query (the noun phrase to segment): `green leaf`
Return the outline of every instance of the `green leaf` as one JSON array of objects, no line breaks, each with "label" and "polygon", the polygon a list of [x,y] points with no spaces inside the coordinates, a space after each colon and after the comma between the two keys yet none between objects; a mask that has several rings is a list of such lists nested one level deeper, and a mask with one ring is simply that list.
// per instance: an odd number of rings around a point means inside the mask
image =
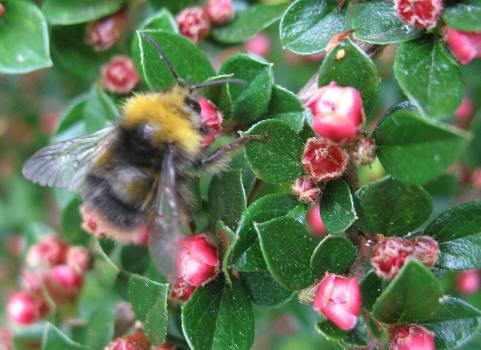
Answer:
[{"label": "green leaf", "polygon": [[241,43],[258,33],[262,31],[277,21],[278,21],[286,8],[286,4],[281,4],[272,5],[266,4],[255,4],[249,7],[244,11],[237,13],[234,20],[223,26],[213,28],[211,32],[212,37],[218,41],[223,43],[232,44]]},{"label": "green leaf", "polygon": [[292,218],[288,217],[281,217],[264,223],[254,224],[258,233],[261,249],[267,266],[273,277],[285,288],[291,290],[299,290],[307,287],[312,284],[314,279],[312,271],[310,267],[310,258],[315,247],[311,236],[303,226]]},{"label": "green leaf", "polygon": [[475,201],[462,204],[446,211],[437,216],[428,226],[423,233],[432,237],[438,242],[441,253],[438,259],[437,265],[445,269],[458,270],[481,268],[481,201]]},{"label": "green leaf", "polygon": [[81,343],[93,349],[103,349],[112,339],[114,334],[115,318],[115,305],[96,305],[95,310],[88,319],[85,327],[80,330]]},{"label": "green leaf", "polygon": [[88,350],[92,348],[90,348],[74,342],[71,340],[57,328],[53,325],[49,323],[45,331],[43,338],[42,346],[42,350]]},{"label": "green leaf", "polygon": [[130,276],[129,287],[129,296],[130,302],[137,318],[143,322],[144,331],[149,339],[153,344],[162,344],[167,332],[168,315],[167,306],[167,300],[169,285],[158,283],[141,276],[135,274]]},{"label": "green leaf", "polygon": [[474,137],[470,141],[463,156],[465,163],[469,166],[473,168],[477,168],[477,167],[481,166],[481,110],[480,108],[473,118],[470,125],[470,129]]},{"label": "green leaf", "polygon": [[426,36],[418,40],[401,44],[396,53],[394,65],[394,75],[401,88],[411,102],[415,104],[425,116],[438,119],[450,117],[459,105],[464,94],[464,87],[461,79],[460,72],[455,62],[450,56],[443,44],[430,36]]},{"label": "green leaf", "polygon": [[244,272],[240,273],[241,278],[253,302],[258,305],[267,306],[278,306],[288,301],[293,296],[294,292],[288,290],[281,286],[272,276],[269,271],[260,271],[258,272]]},{"label": "green leaf", "polygon": [[158,53],[152,45],[142,34],[148,34],[161,45],[162,49],[174,68],[182,79],[189,83],[200,83],[204,81],[215,74],[215,73],[205,53],[188,39],[182,36],[162,30],[145,29],[137,31],[136,34],[139,42],[138,46],[133,47],[132,54],[135,63],[147,85],[153,90],[166,90],[174,85],[175,80],[165,63],[161,60]]},{"label": "green leaf", "polygon": [[369,311],[371,311],[374,304],[377,299],[382,292],[382,288],[383,280],[378,277],[375,272],[371,270],[366,275],[362,281],[360,285],[361,293],[362,306]]},{"label": "green leaf", "polygon": [[356,192],[355,197],[355,204],[359,219],[356,224],[362,231],[369,233],[381,233],[387,236],[398,235],[403,235],[415,229],[425,222],[429,217],[432,211],[432,200],[429,194],[420,186],[408,185],[399,182],[391,177],[386,177],[365,186]]},{"label": "green leaf", "polygon": [[320,279],[323,278],[326,272],[337,273],[342,273],[349,269],[349,268],[353,263],[356,257],[357,248],[348,240],[342,237],[326,236],[315,249],[310,260],[310,265],[316,277]]},{"label": "green leaf", "polygon": [[61,237],[65,240],[70,244],[86,244],[91,236],[84,232],[81,226],[83,220],[82,219],[79,211],[79,207],[82,203],[82,199],[76,196],[70,202],[62,211],[62,230]]},{"label": "green leaf", "polygon": [[160,8],[165,8],[174,13],[176,13],[185,8],[194,5],[198,4],[200,2],[197,0],[148,0],[149,4],[155,8],[162,9]]},{"label": "green leaf", "polygon": [[60,120],[54,137],[52,138],[52,142],[57,142],[69,139],[80,136],[86,134],[86,129],[84,119],[84,112],[88,99],[88,95],[81,95],[72,100],[67,106],[64,110],[60,116]]},{"label": "green leaf", "polygon": [[354,347],[356,348],[361,347],[365,348],[368,344],[368,329],[367,325],[363,319],[359,318],[355,328],[347,332],[340,329],[336,326],[329,320],[324,320],[316,324],[316,330],[328,340],[337,341],[344,345],[348,348]]},{"label": "green leaf", "polygon": [[275,115],[271,117],[273,120],[277,120],[281,121],[287,125],[297,133],[300,133],[303,129],[306,123],[308,111],[303,111],[301,112],[294,112],[282,113]]},{"label": "green leaf", "polygon": [[272,89],[272,64],[264,62],[245,54],[237,54],[228,58],[222,65],[219,70],[219,74],[232,74],[236,78],[246,81],[248,85],[234,84],[229,84],[228,89],[233,102],[233,118],[238,121],[247,124],[254,122],[264,115],[267,111],[271,97]]},{"label": "green leaf", "polygon": [[377,320],[389,324],[422,323],[430,320],[437,315],[440,310],[440,299],[443,295],[443,291],[439,282],[429,269],[416,260],[409,260],[404,266],[400,272],[383,292],[374,305],[373,309],[373,313]]},{"label": "green leaf", "polygon": [[324,189],[320,203],[321,207],[321,213],[322,219],[328,231],[334,234],[346,231],[354,222],[358,218],[354,207],[354,203],[350,187],[344,180],[335,180],[328,183]]},{"label": "green leaf", "polygon": [[48,30],[47,25],[42,13],[35,4],[29,1],[17,0],[1,4],[5,7],[5,11],[0,20],[0,73],[9,74],[15,74],[31,72],[31,71],[52,66],[52,62],[50,58]]},{"label": "green leaf", "polygon": [[294,130],[281,121],[275,120],[265,120],[256,124],[247,131],[244,135],[267,135],[267,141],[262,140],[258,141],[252,141],[245,146],[245,152],[246,158],[252,170],[259,179],[269,183],[280,183],[294,180],[303,174],[303,168],[301,163],[301,159],[303,150],[303,142]]},{"label": "green leaf", "polygon": [[392,3],[381,0],[356,3],[350,3],[349,7],[355,14],[351,24],[354,31],[354,35],[360,40],[366,42],[374,44],[381,44],[399,43],[411,40],[421,35],[423,30],[404,24],[399,18]]},{"label": "green leaf", "polygon": [[267,114],[270,115],[275,115],[283,113],[298,112],[305,111],[297,95],[279,85],[273,85],[271,98]]},{"label": "green leaf", "polygon": [[423,325],[435,333],[436,349],[452,349],[457,348],[463,344],[468,339],[479,329],[480,323],[481,311],[461,299],[446,296],[440,300],[442,307],[440,313],[433,319]]},{"label": "green leaf", "polygon": [[286,215],[298,205],[298,201],[289,193],[278,193],[264,196],[255,201],[248,207],[239,223],[237,230],[237,239],[235,242],[229,259],[231,267],[239,271],[261,271],[267,269],[259,245],[256,232],[254,226],[254,222],[261,223],[279,217]]},{"label": "green leaf", "polygon": [[96,84],[92,88],[84,109],[84,119],[87,133],[93,132],[103,128],[110,122],[115,122],[120,118],[120,114],[115,104],[105,92]]},{"label": "green leaf", "polygon": [[378,150],[377,155],[383,167],[398,180],[410,184],[424,184],[440,176],[449,165],[454,162],[464,145],[467,138],[467,134],[457,129],[422,118],[409,104],[401,104],[396,108],[391,110],[378,125],[373,134]]},{"label": "green leaf", "polygon": [[481,0],[465,0],[447,7],[443,12],[442,16],[447,25],[450,27],[458,29],[462,31],[471,32],[481,32]]},{"label": "green leaf", "polygon": [[[319,71],[319,86],[323,86],[327,85],[332,81],[336,81],[337,84],[343,86],[350,86],[356,88],[361,94],[365,111],[368,115],[373,109],[377,101],[379,90],[379,83],[380,79],[377,72],[377,68],[369,57],[357,46],[349,41],[343,41],[331,51],[329,53],[323,61]],[[337,53],[341,51],[345,52],[343,58],[339,59]]]},{"label": "green leaf", "polygon": [[222,221],[231,229],[235,229],[242,214],[245,210],[247,201],[245,191],[242,180],[242,172],[238,170],[226,171],[214,176],[209,187],[208,200],[208,210],[213,222]]},{"label": "green leaf", "polygon": [[49,23],[53,25],[68,25],[86,22],[106,16],[113,13],[121,8],[124,4],[124,0],[71,0],[67,1],[59,0],[46,0],[43,4],[42,9]]},{"label": "green leaf", "polygon": [[333,0],[298,0],[291,4],[281,19],[280,28],[280,35],[281,41],[284,47],[296,53],[303,54],[312,54],[324,50],[330,39],[336,34],[343,32],[345,28],[345,13],[339,10],[337,1]]},{"label": "green leaf", "polygon": [[234,279],[232,287],[224,284],[223,280],[219,279],[197,289],[187,302],[182,309],[182,326],[185,337],[191,349],[196,350],[249,350],[254,338],[254,317],[251,304],[247,295],[238,281]]}]

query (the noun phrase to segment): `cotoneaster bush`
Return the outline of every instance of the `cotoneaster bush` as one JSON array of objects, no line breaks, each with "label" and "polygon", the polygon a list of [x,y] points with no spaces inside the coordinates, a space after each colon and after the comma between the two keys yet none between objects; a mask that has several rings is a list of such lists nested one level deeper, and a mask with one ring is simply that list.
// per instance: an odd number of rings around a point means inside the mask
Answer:
[{"label": "cotoneaster bush", "polygon": [[[481,2],[477,0],[337,0],[256,1],[198,0],[0,0],[0,135],[0,231],[2,235],[0,279],[3,310],[0,349],[84,350],[111,349],[153,350],[168,349],[220,350],[275,349],[480,349],[481,193],[481,50]],[[195,174],[189,184],[193,201],[184,214],[191,222],[184,237],[166,253],[177,263],[175,276],[164,276],[155,266],[152,256],[158,252],[150,246],[148,223],[127,239],[112,240],[107,223],[75,193],[60,189],[46,190],[27,182],[21,175],[22,162],[43,145],[91,133],[120,120],[126,98],[145,91],[165,92],[175,80],[145,34],[156,40],[182,79],[192,85],[216,79],[240,79],[242,84],[229,83],[204,89],[198,95],[202,150],[206,155],[241,136],[262,135],[231,155],[221,172],[208,171]]]}]

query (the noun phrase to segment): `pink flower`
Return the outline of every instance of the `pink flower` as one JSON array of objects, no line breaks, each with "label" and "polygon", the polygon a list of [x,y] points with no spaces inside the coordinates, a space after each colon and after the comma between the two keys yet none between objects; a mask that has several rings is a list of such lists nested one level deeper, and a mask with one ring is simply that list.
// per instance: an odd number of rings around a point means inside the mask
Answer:
[{"label": "pink flower", "polygon": [[413,247],[413,257],[421,262],[429,268],[432,268],[435,264],[437,260],[439,253],[439,245],[437,241],[432,238],[428,236],[418,236],[411,240]]},{"label": "pink flower", "polygon": [[261,57],[265,57],[269,55],[271,47],[271,45],[269,37],[265,34],[260,33],[262,34],[258,34],[251,38],[247,40],[245,44],[245,48],[247,52]]},{"label": "pink flower", "polygon": [[358,133],[364,121],[364,113],[361,96],[358,90],[352,87],[344,87],[338,86],[334,80],[329,85],[319,88],[308,100],[305,104],[305,107],[311,109],[313,116],[313,120],[312,125],[315,133],[320,136],[325,137],[333,141],[338,142],[346,141],[355,137]]},{"label": "pink flower", "polygon": [[70,300],[74,299],[80,292],[83,282],[84,278],[83,274],[78,273],[68,265],[60,265],[54,267],[50,272],[50,274],[46,282],[47,288],[52,298],[57,301]]},{"label": "pink flower", "polygon": [[395,0],[395,9],[402,21],[412,26],[426,28],[430,29],[435,27],[443,9],[443,5],[442,0]]},{"label": "pink flower", "polygon": [[302,164],[307,175],[317,182],[326,182],[340,177],[346,169],[349,157],[347,153],[339,146],[326,139],[312,138],[307,140],[302,158]]},{"label": "pink flower", "polygon": [[456,282],[457,290],[462,294],[472,294],[478,291],[481,284],[480,274],[478,270],[467,270],[460,272],[457,276]]},{"label": "pink flower", "polygon": [[129,57],[117,55],[113,57],[107,64],[102,67],[102,75],[100,83],[105,89],[111,92],[121,94],[127,94],[136,86],[140,78],[135,68],[133,63]]},{"label": "pink flower", "polygon": [[219,258],[215,247],[208,242],[206,235],[203,234],[185,238],[181,240],[180,247],[177,257],[177,267],[179,277],[184,281],[196,287],[203,285],[213,279],[217,275],[220,264]]},{"label": "pink flower", "polygon": [[310,231],[315,234],[322,235],[327,233],[327,230],[323,222],[320,211],[320,207],[319,203],[317,203],[313,205],[307,210],[306,219],[306,223]]},{"label": "pink flower", "polygon": [[463,32],[453,28],[446,28],[444,31],[444,38],[450,48],[452,53],[460,63],[465,64],[470,63],[473,59],[477,58],[481,58],[481,33],[473,32]]},{"label": "pink flower", "polygon": [[52,266],[64,263],[68,247],[67,243],[55,236],[49,236],[42,238],[40,242],[30,247],[27,253],[26,261],[28,265],[32,267],[47,266]]},{"label": "pink flower", "polygon": [[226,23],[230,21],[234,18],[235,12],[233,5],[232,0],[207,0],[204,7],[206,13],[212,23],[216,25],[221,25]]},{"label": "pink flower", "polygon": [[127,19],[127,8],[123,8],[114,14],[89,23],[86,27],[85,38],[86,43],[94,47],[95,51],[104,51],[112,47],[119,39]]},{"label": "pink flower", "polygon": [[20,280],[21,285],[24,290],[33,293],[40,293],[42,287],[47,278],[48,272],[42,269],[38,269],[34,271],[24,269],[21,273]]},{"label": "pink flower", "polygon": [[327,272],[326,275],[319,285],[313,304],[313,309],[323,314],[338,327],[345,331],[353,329],[356,325],[361,306],[361,297],[359,284],[357,278],[348,278],[335,275]]},{"label": "pink flower", "polygon": [[198,101],[201,108],[200,116],[201,118],[200,122],[203,135],[202,147],[207,148],[220,134],[222,130],[223,116],[222,112],[209,100],[201,96]]},{"label": "pink flower", "polygon": [[400,326],[391,328],[389,332],[390,336],[389,343],[389,349],[394,350],[435,350],[435,345],[434,338],[431,332],[425,328],[418,325],[408,325],[404,326]]},{"label": "pink flower", "polygon": [[24,325],[28,325],[36,322],[46,315],[49,311],[48,305],[41,294],[31,294],[27,292],[16,292],[8,299],[6,308],[9,318],[16,323]]},{"label": "pink flower", "polygon": [[321,190],[317,183],[307,176],[303,176],[294,181],[294,182],[291,186],[291,190],[294,195],[300,202],[307,203],[315,202],[319,197]]},{"label": "pink flower", "polygon": [[88,269],[90,262],[90,255],[87,249],[82,246],[72,246],[68,249],[66,262],[68,266],[70,266],[76,273],[80,274],[84,273]]},{"label": "pink flower", "polygon": [[114,340],[106,346],[104,350],[145,350],[150,349],[150,344],[146,338],[146,337],[142,330],[138,330],[133,333],[129,335],[118,338]]},{"label": "pink flower", "polygon": [[198,6],[194,6],[186,8],[177,14],[176,19],[180,34],[181,34],[191,40],[192,42],[197,43],[207,36],[210,28],[210,22],[209,18],[202,7]]},{"label": "pink flower", "polygon": [[196,287],[190,284],[181,278],[177,278],[174,285],[170,295],[171,298],[175,300],[185,301],[188,300],[193,293],[195,291]]},{"label": "pink flower", "polygon": [[474,111],[474,106],[470,98],[466,97],[464,97],[461,103],[458,107],[454,113],[456,119],[459,123],[466,124],[470,121],[473,115]]}]

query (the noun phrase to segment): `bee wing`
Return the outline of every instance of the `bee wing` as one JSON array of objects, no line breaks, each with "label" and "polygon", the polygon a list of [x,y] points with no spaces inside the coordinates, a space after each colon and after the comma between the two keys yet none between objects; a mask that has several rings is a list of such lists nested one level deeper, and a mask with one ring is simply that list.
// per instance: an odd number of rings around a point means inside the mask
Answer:
[{"label": "bee wing", "polygon": [[116,126],[110,126],[91,134],[56,143],[45,147],[36,152],[24,165],[22,171],[24,177],[35,183],[46,186],[64,187],[71,191],[75,191],[81,186],[90,167],[93,161],[100,151],[111,139]]}]

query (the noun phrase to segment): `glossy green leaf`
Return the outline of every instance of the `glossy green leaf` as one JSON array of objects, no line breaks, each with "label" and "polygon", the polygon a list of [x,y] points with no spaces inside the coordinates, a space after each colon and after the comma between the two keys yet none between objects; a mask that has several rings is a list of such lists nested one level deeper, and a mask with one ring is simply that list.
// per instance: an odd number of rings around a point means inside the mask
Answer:
[{"label": "glossy green leaf", "polygon": [[113,13],[122,7],[125,1],[123,0],[71,0],[67,1],[61,0],[46,0],[43,4],[42,9],[49,23],[55,25],[68,25],[82,23],[97,19]]},{"label": "glossy green leaf", "polygon": [[365,347],[368,345],[368,328],[365,322],[362,318],[359,318],[357,324],[355,328],[347,332],[340,329],[328,320],[324,320],[316,324],[316,330],[327,339],[334,341],[338,341],[347,348],[356,347],[354,348]]},{"label": "glossy green leaf", "polygon": [[348,270],[355,260],[357,249],[350,241],[342,237],[335,237],[329,235],[323,239],[315,249],[311,257],[310,265],[316,277],[320,279],[324,277],[325,273],[328,272],[340,274]]},{"label": "glossy green leaf", "polygon": [[369,233],[380,233],[388,236],[395,235],[403,235],[415,229],[424,223],[429,217],[432,211],[432,200],[429,194],[420,186],[407,185],[399,182],[391,177],[386,177],[365,186],[356,192],[355,197],[355,204],[359,219],[356,224],[362,231]]},{"label": "glossy green leaf", "polygon": [[[115,317],[115,307],[114,303],[104,305],[95,305],[95,311],[88,317],[86,325],[77,333],[81,333],[75,337],[83,344],[93,349],[104,349],[105,346],[112,341],[114,335]],[[78,306],[82,307],[81,304]]]},{"label": "glossy green leaf", "polygon": [[229,92],[232,99],[233,107],[233,118],[241,123],[248,124],[257,120],[264,115],[267,111],[271,97],[272,89],[272,64],[264,62],[245,54],[238,54],[228,58],[222,65],[219,70],[219,74],[233,74],[234,77],[245,81],[248,85],[234,84],[229,84]]},{"label": "glossy green leaf", "polygon": [[298,0],[291,4],[281,19],[280,28],[280,35],[281,41],[284,47],[294,52],[301,54],[310,54],[319,52],[325,49],[326,45],[333,36],[344,31],[345,27],[345,16],[344,12],[339,10],[338,2],[334,0]]},{"label": "glossy green leaf", "polygon": [[43,337],[42,350],[88,350],[92,348],[76,343],[71,340],[57,328],[53,324],[48,324]]},{"label": "glossy green leaf", "polygon": [[425,235],[431,236],[438,242],[441,253],[438,260],[437,265],[445,269],[460,270],[481,268],[481,201],[475,201],[462,204],[446,211],[437,216],[428,226],[424,232]]},{"label": "glossy green leaf", "polygon": [[308,112],[307,111],[303,111],[301,112],[294,112],[282,113],[271,116],[271,119],[281,121],[287,125],[297,133],[301,132],[305,126],[307,119]]},{"label": "glossy green leaf", "polygon": [[449,165],[454,162],[464,145],[467,138],[467,134],[457,129],[423,118],[408,104],[402,104],[397,108],[392,109],[378,125],[373,134],[378,150],[377,155],[383,166],[387,171],[400,181],[410,184],[424,184],[440,176]]},{"label": "glossy green leaf", "polygon": [[307,287],[312,284],[314,277],[310,265],[310,257],[315,248],[313,240],[303,225],[289,217],[281,217],[264,223],[254,224],[258,233],[261,249],[267,266],[272,275],[281,285],[290,290],[299,290]]},{"label": "glossy green leaf", "polygon": [[272,276],[269,271],[261,271],[257,272],[242,272],[240,275],[253,302],[258,305],[267,306],[277,306],[286,302],[293,296],[294,292],[288,290],[281,286]]},{"label": "glossy green leaf", "polygon": [[297,95],[279,85],[273,85],[271,98],[267,114],[270,115],[274,115],[293,112],[302,112],[304,109],[299,98],[298,99]]},{"label": "glossy green leaf", "polygon": [[473,118],[470,125],[470,129],[473,135],[473,137],[466,148],[466,151],[463,157],[464,162],[469,166],[473,168],[477,168],[477,167],[481,166],[481,108]]},{"label": "glossy green leaf", "polygon": [[239,282],[233,278],[231,287],[219,279],[197,289],[187,302],[182,309],[182,329],[190,348],[194,350],[249,350],[254,338],[254,317],[250,300]]},{"label": "glossy green leaf", "polygon": [[374,305],[373,309],[373,313],[377,320],[387,324],[406,323],[421,323],[431,320],[437,315],[441,308],[440,301],[443,294],[442,288],[439,282],[429,269],[416,260],[409,260],[403,267],[401,271],[383,292]]},{"label": "glossy green leaf", "polygon": [[213,38],[220,42],[230,44],[241,43],[258,33],[262,31],[280,19],[281,16],[286,8],[286,4],[255,4],[249,7],[245,10],[236,14],[234,20],[223,26],[213,28],[211,34]]},{"label": "glossy green leaf", "polygon": [[481,32],[481,0],[465,0],[447,7],[443,12],[442,16],[447,25],[450,27],[458,29],[462,31],[473,32]]},{"label": "glossy green leaf", "polygon": [[464,94],[464,88],[461,79],[460,73],[456,63],[450,56],[443,44],[429,35],[418,40],[401,44],[396,53],[394,65],[394,75],[401,88],[411,102],[415,104],[425,116],[438,119],[450,117],[459,105]]},{"label": "glossy green leaf", "polygon": [[70,244],[86,244],[91,236],[81,229],[82,220],[83,221],[80,215],[79,208],[82,203],[81,198],[76,197],[62,210],[62,230],[61,237],[65,240]]},{"label": "glossy green leaf", "polygon": [[1,4],[5,7],[5,11],[0,20],[0,73],[9,74],[15,74],[31,72],[31,71],[52,66],[52,62],[50,58],[48,30],[47,25],[42,13],[35,4],[29,1],[17,0]]},{"label": "glossy green leaf", "polygon": [[301,158],[303,150],[303,142],[294,130],[281,121],[275,120],[265,120],[256,124],[247,131],[244,135],[267,135],[267,141],[262,140],[249,142],[245,147],[245,152],[246,158],[253,171],[257,177],[266,182],[273,183],[280,183],[294,180],[303,174],[303,168],[301,162]]},{"label": "glossy green leaf", "polygon": [[354,31],[355,36],[362,41],[374,44],[381,44],[399,43],[411,40],[421,35],[423,31],[414,27],[404,24],[400,19],[396,12],[392,3],[381,0],[374,0],[374,1],[355,3],[350,3],[349,6],[354,8],[353,11],[355,14],[351,24]]},{"label": "glossy green leaf", "polygon": [[80,136],[86,134],[86,128],[84,118],[84,112],[88,99],[88,95],[81,95],[72,100],[65,108],[60,116],[58,125],[54,137],[52,138],[52,142],[57,142]]},{"label": "glossy green leaf", "polygon": [[360,284],[361,294],[362,307],[370,311],[371,311],[374,304],[377,299],[382,292],[382,286],[383,280],[377,276],[375,272],[371,270],[366,275]]},{"label": "glossy green leaf", "polygon": [[354,203],[350,187],[344,180],[336,180],[328,183],[324,189],[320,203],[321,213],[322,219],[328,231],[334,234],[346,231],[354,222],[358,218],[354,207]]},{"label": "glossy green leaf", "polygon": [[[369,57],[356,45],[349,41],[342,41],[338,46],[329,53],[323,61],[319,71],[319,86],[323,86],[328,85],[331,81],[335,81],[338,85],[355,87],[360,93],[362,97],[365,112],[369,114],[373,109],[377,101],[379,90],[379,83],[380,79],[377,72],[377,68]],[[340,51],[344,52],[343,57],[339,58],[338,54]]]},{"label": "glossy green leaf", "polygon": [[116,121],[120,118],[120,114],[115,104],[105,92],[96,83],[92,89],[84,109],[84,119],[87,133],[93,132],[104,128],[109,122],[112,123]]},{"label": "glossy green leaf", "polygon": [[148,3],[155,8],[156,8],[160,9],[165,8],[174,13],[176,13],[187,7],[198,4],[200,0],[148,0]]},{"label": "glossy green leaf", "polygon": [[130,302],[137,318],[143,322],[143,327],[146,334],[150,341],[154,344],[162,344],[167,332],[168,313],[167,308],[167,300],[169,285],[155,282],[139,275],[132,274],[130,278],[129,285],[129,296]]},{"label": "glossy green leaf", "polygon": [[132,56],[143,78],[150,88],[154,90],[165,90],[173,86],[174,82],[174,78],[168,69],[166,65],[160,58],[158,53],[152,45],[142,34],[148,34],[161,45],[163,51],[176,70],[180,77],[189,83],[199,83],[204,81],[215,74],[213,69],[208,59],[202,50],[200,49],[188,39],[180,35],[161,30],[146,29],[137,31],[136,35],[139,41],[139,45],[133,48]]}]

